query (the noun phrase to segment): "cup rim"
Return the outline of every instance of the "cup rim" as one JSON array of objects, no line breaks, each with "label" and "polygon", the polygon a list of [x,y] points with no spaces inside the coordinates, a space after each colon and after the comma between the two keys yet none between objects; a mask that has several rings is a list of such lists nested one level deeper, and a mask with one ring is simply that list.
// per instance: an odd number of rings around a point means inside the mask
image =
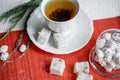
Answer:
[{"label": "cup rim", "polygon": [[55,21],[48,18],[45,13],[43,7],[43,6],[47,6],[45,5],[47,4],[43,5],[43,1],[42,1],[40,6],[41,10],[42,13],[45,18],[50,21],[56,23],[64,23],[69,22],[73,20],[78,16],[80,9],[80,5],[78,1],[78,0],[75,1],[78,3],[78,10],[75,16],[72,18],[66,21],[62,21],[58,22],[60,21]]}]

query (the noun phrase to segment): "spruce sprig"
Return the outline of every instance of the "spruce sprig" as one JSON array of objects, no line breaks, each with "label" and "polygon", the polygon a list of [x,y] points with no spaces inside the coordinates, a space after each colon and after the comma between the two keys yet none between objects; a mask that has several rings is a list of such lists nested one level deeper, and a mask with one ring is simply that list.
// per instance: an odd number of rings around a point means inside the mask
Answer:
[{"label": "spruce sprig", "polygon": [[13,15],[18,14],[19,14],[19,12],[26,10],[27,10],[32,7],[36,7],[40,5],[38,4],[42,1],[40,0],[32,0],[28,2],[18,6],[12,9],[7,12],[3,13],[0,17],[0,21],[1,21],[8,18]]},{"label": "spruce sprig", "polygon": [[[37,7],[38,7],[40,3],[42,0],[32,0],[28,2],[18,6],[12,9],[7,12],[3,13],[0,17],[0,21],[8,19],[9,17],[10,19],[9,18],[9,22],[10,22],[12,26],[10,26],[10,27],[6,33],[0,38],[0,42],[1,41],[5,38],[6,38],[9,33],[15,28],[17,24],[25,15],[29,9],[33,9],[30,11],[32,11]],[[30,13],[29,12],[29,14],[30,14]],[[12,18],[10,18],[10,17],[11,17]]]}]

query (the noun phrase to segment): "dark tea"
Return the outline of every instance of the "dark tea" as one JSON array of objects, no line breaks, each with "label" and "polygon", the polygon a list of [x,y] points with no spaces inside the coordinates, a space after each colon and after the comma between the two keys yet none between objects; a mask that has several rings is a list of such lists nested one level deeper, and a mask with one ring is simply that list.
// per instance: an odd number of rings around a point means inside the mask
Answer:
[{"label": "dark tea", "polygon": [[48,18],[54,21],[60,21],[58,22],[66,21],[71,19],[76,15],[77,11],[76,6],[72,1],[68,0],[51,0],[51,1],[47,3],[45,10],[45,13]]}]

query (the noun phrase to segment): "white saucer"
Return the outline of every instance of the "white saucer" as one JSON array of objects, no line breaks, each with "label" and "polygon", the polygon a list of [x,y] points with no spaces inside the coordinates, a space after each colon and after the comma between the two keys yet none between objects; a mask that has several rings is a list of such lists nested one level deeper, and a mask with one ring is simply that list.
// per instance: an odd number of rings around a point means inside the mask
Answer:
[{"label": "white saucer", "polygon": [[81,10],[80,15],[79,13],[79,18],[78,18],[77,23],[74,27],[73,25],[73,28],[68,38],[66,45],[66,47],[61,49],[58,49],[54,47],[54,42],[52,36],[50,39],[48,43],[44,45],[41,45],[41,44],[37,42],[37,38],[38,34],[37,34],[41,29],[41,28],[45,27],[48,28],[46,23],[45,22],[45,21],[41,13],[40,7],[38,7],[31,15],[27,23],[27,31],[30,38],[35,45],[39,48],[45,51],[55,54],[69,54],[75,51],[79,50],[85,46],[89,41],[90,40],[93,33],[93,24],[91,20],[90,22],[90,20],[85,13]]}]

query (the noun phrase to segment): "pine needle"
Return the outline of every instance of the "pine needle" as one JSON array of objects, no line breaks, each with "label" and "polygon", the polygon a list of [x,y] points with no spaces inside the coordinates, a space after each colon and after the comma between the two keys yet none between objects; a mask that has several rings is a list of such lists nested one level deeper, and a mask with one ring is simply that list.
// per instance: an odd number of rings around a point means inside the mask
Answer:
[{"label": "pine needle", "polygon": [[11,16],[16,14],[20,12],[25,9],[28,9],[30,6],[30,2],[32,1],[25,3],[16,7],[12,9],[7,12],[3,13],[0,17],[0,21],[1,21],[10,17]]},{"label": "pine needle", "polygon": [[10,19],[10,22],[13,23],[13,27],[12,25],[8,30],[0,39],[0,41],[1,41],[8,36],[9,33],[15,28],[18,23],[23,17],[27,11],[27,10],[21,13],[22,14],[17,15]]}]

